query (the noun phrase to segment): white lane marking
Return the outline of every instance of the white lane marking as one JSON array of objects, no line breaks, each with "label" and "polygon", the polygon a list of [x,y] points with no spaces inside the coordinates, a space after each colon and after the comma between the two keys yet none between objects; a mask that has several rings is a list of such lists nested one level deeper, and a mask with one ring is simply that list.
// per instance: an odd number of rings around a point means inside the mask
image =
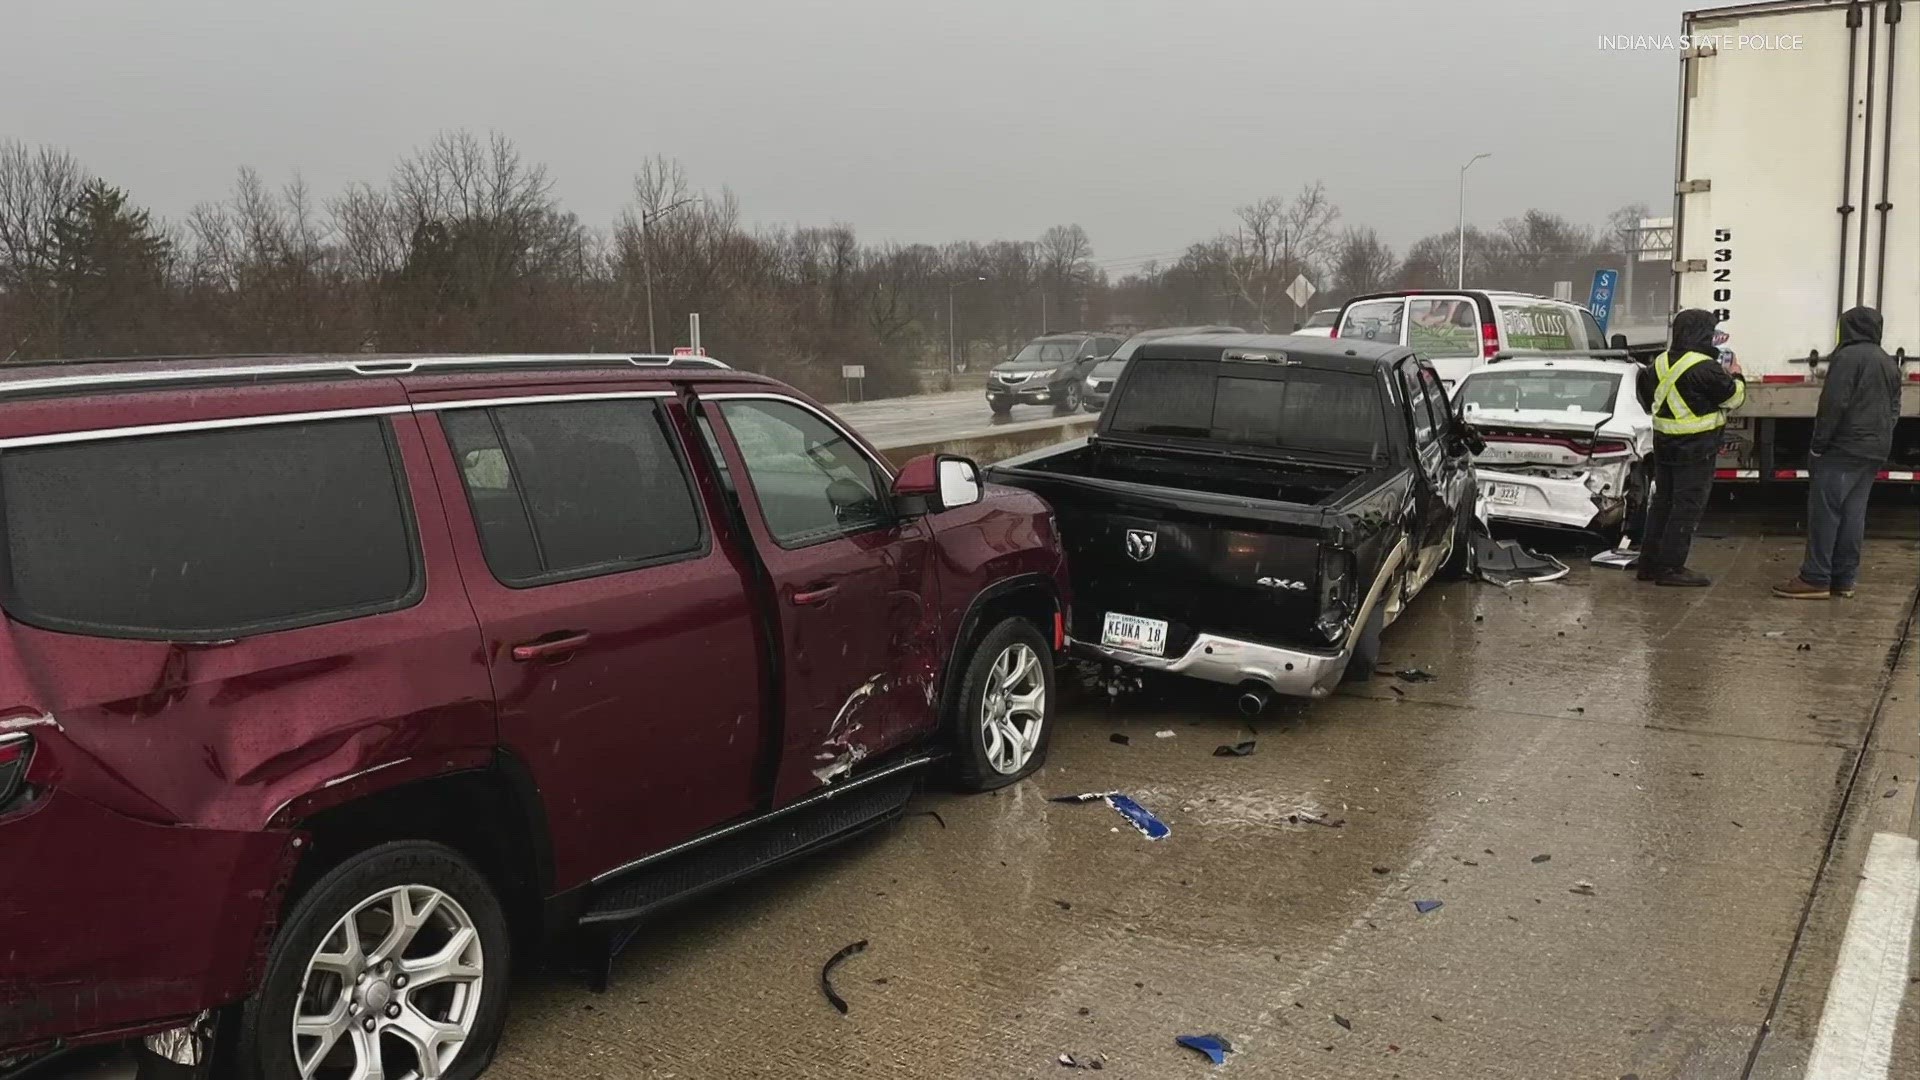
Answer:
[{"label": "white lane marking", "polygon": [[1920,841],[1894,833],[1878,833],[1872,839],[1805,1076],[1806,1080],[1878,1080],[1889,1075],[1895,1025],[1907,986],[1910,947],[1920,893]]}]

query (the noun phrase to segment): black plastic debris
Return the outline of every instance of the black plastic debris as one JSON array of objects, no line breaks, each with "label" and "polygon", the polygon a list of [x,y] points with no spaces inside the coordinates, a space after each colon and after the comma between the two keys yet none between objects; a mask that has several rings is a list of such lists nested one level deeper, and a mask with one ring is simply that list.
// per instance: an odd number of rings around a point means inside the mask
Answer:
[{"label": "black plastic debris", "polygon": [[1532,857],[1531,862],[1535,864],[1539,864],[1551,861],[1552,855],[1543,853]]},{"label": "black plastic debris", "polygon": [[1557,580],[1569,574],[1569,568],[1554,557],[1529,550],[1513,540],[1495,540],[1488,536],[1476,534],[1473,538],[1475,561],[1474,574],[1481,580],[1504,587],[1525,583],[1537,583]]},{"label": "black plastic debris", "polygon": [[1898,792],[1897,788],[1891,789],[1884,793],[1883,798],[1892,798],[1896,796]]},{"label": "black plastic debris", "polygon": [[1207,1056],[1212,1064],[1219,1065],[1224,1064],[1226,1055],[1234,1050],[1229,1040],[1224,1036],[1216,1034],[1207,1035],[1181,1035],[1176,1037],[1176,1043],[1183,1047],[1197,1051]]},{"label": "black plastic debris", "polygon": [[1415,900],[1413,905],[1418,913],[1423,915],[1438,909],[1443,906],[1443,902],[1436,900]]},{"label": "black plastic debris", "polygon": [[1596,895],[1594,887],[1590,882],[1582,881],[1577,881],[1575,886],[1569,889],[1570,893],[1583,896],[1592,896]]},{"label": "black plastic debris", "polygon": [[1377,875],[1386,875],[1391,872],[1389,867],[1383,866],[1372,866],[1372,872]]},{"label": "black plastic debris", "polygon": [[943,817],[936,811],[932,810],[924,811],[916,812],[915,816],[927,816],[933,818],[943,830],[948,827]]},{"label": "black plastic debris", "polygon": [[1344,1029],[1350,1031],[1354,1029],[1351,1021],[1342,1015],[1336,1013],[1332,1015],[1333,1021]]},{"label": "black plastic debris", "polygon": [[1063,1067],[1086,1070],[1099,1071],[1104,1070],[1104,1059],[1098,1055],[1061,1053],[1057,1058],[1058,1064]]},{"label": "black plastic debris", "polygon": [[1810,643],[1801,643],[1796,647],[1796,651],[1801,652],[1809,652],[1813,649]]},{"label": "black plastic debris", "polygon": [[1219,745],[1213,752],[1213,756],[1220,757],[1244,757],[1253,753],[1256,746],[1255,740],[1246,740],[1230,745]]},{"label": "black plastic debris", "polygon": [[1410,668],[1394,672],[1396,676],[1403,681],[1411,683],[1420,683],[1438,680],[1437,676],[1430,672],[1420,668]]},{"label": "black plastic debris", "polygon": [[1072,904],[1066,900],[1056,899],[1052,901],[1062,910],[1071,910]]},{"label": "black plastic debris", "polygon": [[1120,733],[1111,733],[1109,739],[1110,742],[1121,745],[1130,745],[1130,739],[1127,735]]},{"label": "black plastic debris", "polygon": [[1389,689],[1396,695],[1402,697],[1406,696],[1406,692],[1398,686],[1393,685],[1389,685]]},{"label": "black plastic debris", "polygon": [[865,950],[869,943],[865,938],[844,947],[832,956],[823,967],[820,974],[820,984],[829,1003],[842,1015],[848,1014],[848,1004],[835,990],[831,981],[831,975],[836,966],[848,958]]},{"label": "black plastic debris", "polygon": [[1291,824],[1306,824],[1317,825],[1330,828],[1339,828],[1345,825],[1344,819],[1330,819],[1323,815],[1316,815],[1305,813],[1288,814],[1287,820]]}]

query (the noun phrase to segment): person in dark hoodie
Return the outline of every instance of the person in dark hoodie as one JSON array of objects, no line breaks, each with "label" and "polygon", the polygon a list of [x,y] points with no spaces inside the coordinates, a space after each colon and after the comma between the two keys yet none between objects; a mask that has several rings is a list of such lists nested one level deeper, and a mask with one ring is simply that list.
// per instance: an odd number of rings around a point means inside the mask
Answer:
[{"label": "person in dark hoodie", "polygon": [[1686,567],[1694,534],[1708,498],[1727,411],[1745,402],[1744,384],[1737,361],[1722,366],[1714,340],[1716,316],[1702,309],[1687,309],[1675,314],[1667,350],[1637,373],[1637,396],[1654,420],[1654,483],[1637,570],[1637,579],[1667,586],[1704,587],[1712,580]]},{"label": "person in dark hoodie", "polygon": [[1808,536],[1804,560],[1797,577],[1772,588],[1776,596],[1795,599],[1823,599],[1835,594],[1848,598],[1854,595],[1870,493],[1878,472],[1890,456],[1895,425],[1898,419],[1901,378],[1899,366],[1881,347],[1883,316],[1872,307],[1854,307],[1840,316],[1839,343],[1829,359],[1810,442],[1809,469]]}]

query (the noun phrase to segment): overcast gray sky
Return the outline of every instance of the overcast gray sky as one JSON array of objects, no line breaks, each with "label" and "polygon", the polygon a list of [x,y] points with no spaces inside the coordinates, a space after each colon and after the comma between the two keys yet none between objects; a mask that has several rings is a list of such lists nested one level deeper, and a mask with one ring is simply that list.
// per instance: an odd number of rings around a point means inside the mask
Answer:
[{"label": "overcast gray sky", "polygon": [[499,129],[554,173],[562,200],[590,224],[608,223],[628,197],[632,170],[654,152],[681,159],[697,186],[732,186],[753,223],[853,223],[865,240],[1029,239],[1056,222],[1084,224],[1100,260],[1118,272],[1145,254],[1170,253],[1228,226],[1235,206],[1321,177],[1349,223],[1372,223],[1395,248],[1454,223],[1458,165],[1479,151],[1494,153],[1469,174],[1469,219],[1488,224],[1533,205],[1591,223],[1626,201],[1660,199],[1670,186],[1677,62],[1670,52],[1600,50],[1599,34],[1677,35],[1685,0],[975,0],[934,4],[909,0],[549,0],[539,5],[473,0],[1,0],[9,48],[0,70],[0,136],[61,145],[165,217],[224,193],[242,163],[279,182],[298,169],[319,193],[383,179],[394,161],[444,128]]}]

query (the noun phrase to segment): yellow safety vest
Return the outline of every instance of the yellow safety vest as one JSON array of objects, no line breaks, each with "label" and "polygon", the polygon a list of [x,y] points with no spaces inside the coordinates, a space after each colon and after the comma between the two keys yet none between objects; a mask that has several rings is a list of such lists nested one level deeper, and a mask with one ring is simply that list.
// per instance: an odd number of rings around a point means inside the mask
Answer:
[{"label": "yellow safety vest", "polygon": [[1737,407],[1744,401],[1744,383],[1737,378],[1734,382],[1734,393],[1715,411],[1702,415],[1695,414],[1676,387],[1680,377],[1700,363],[1712,362],[1712,358],[1697,352],[1684,353],[1677,363],[1671,361],[1664,351],[1654,360],[1654,370],[1658,381],[1650,411],[1656,433],[1667,435],[1688,435],[1712,431],[1723,427],[1726,422],[1725,410]]}]

